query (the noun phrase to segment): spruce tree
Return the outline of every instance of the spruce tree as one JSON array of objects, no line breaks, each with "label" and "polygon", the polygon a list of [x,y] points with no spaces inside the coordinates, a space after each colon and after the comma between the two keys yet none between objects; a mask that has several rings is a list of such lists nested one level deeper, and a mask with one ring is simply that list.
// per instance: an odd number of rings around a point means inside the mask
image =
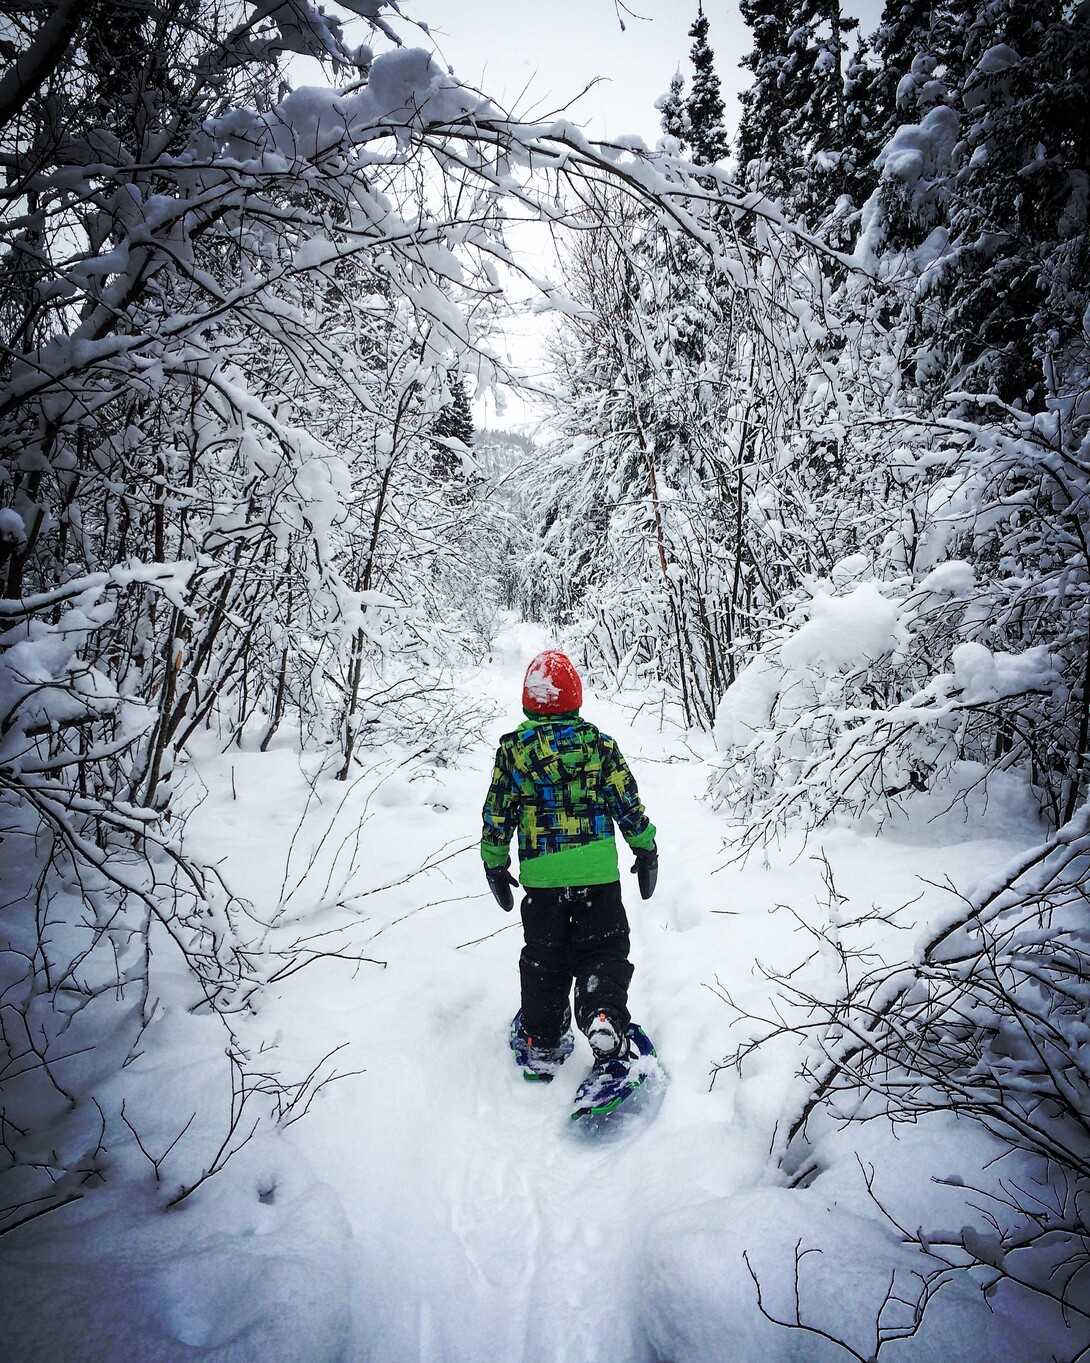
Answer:
[{"label": "spruce tree", "polygon": [[862,206],[876,187],[878,179],[876,160],[885,140],[877,70],[872,59],[870,45],[864,37],[860,39],[844,74],[843,148],[838,169],[839,191],[847,194],[856,207]]},{"label": "spruce tree", "polygon": [[879,26],[873,38],[873,49],[877,65],[874,81],[874,89],[881,137],[884,142],[904,120],[904,93],[899,106],[898,92],[905,77],[910,74],[917,57],[922,53],[931,53],[934,45],[930,34],[934,0],[887,0]]},{"label": "spruce tree", "polygon": [[980,10],[969,33],[968,56],[973,66],[960,93],[964,111],[965,152],[952,189],[951,234],[960,246],[959,270],[948,275],[948,325],[955,335],[961,366],[958,383],[973,390],[995,393],[1007,401],[1040,410],[1049,396],[1054,356],[1081,340],[1090,291],[1090,251],[1085,186],[1090,178],[1090,122],[1087,118],[1087,72],[1090,67],[1090,13],[1085,5],[1067,20],[1061,0],[1043,0],[1031,10],[1007,0],[995,0]]},{"label": "spruce tree", "polygon": [[741,95],[743,112],[739,128],[738,155],[743,178],[815,225],[824,218],[841,193],[850,192],[858,160],[866,156],[867,148],[856,150],[847,143],[847,111],[841,65],[847,34],[857,26],[855,20],[841,14],[839,0],[741,0],[740,11],[753,31],[753,48],[741,63],[755,74],[753,85]]},{"label": "spruce tree", "polygon": [[793,162],[793,153],[781,145],[771,133],[784,127],[787,111],[787,83],[784,78],[787,59],[788,35],[787,17],[783,0],[740,0],[740,12],[752,31],[753,48],[740,63],[754,74],[752,83],[740,96],[742,111],[738,131],[737,155],[741,175],[759,184],[775,198],[786,192],[789,180],[788,168]]},{"label": "spruce tree", "polygon": [[685,106],[688,118],[688,138],[691,146],[693,163],[700,165],[714,165],[727,156],[729,145],[723,122],[724,109],[719,78],[714,67],[714,54],[707,41],[709,24],[701,5],[697,17],[689,31],[689,36],[694,40],[690,53],[694,68],[692,87]]},{"label": "spruce tree", "polygon": [[[875,41],[894,71],[903,67],[896,110],[886,117],[915,157],[902,177],[897,154],[890,159],[874,206],[881,218],[881,242],[886,252],[922,253],[929,272],[928,288],[908,322],[906,376],[927,402],[953,389],[991,394],[1035,411],[1048,402],[1058,355],[1079,344],[1090,270],[1084,186],[1090,173],[1090,137],[1086,115],[1090,17],[1085,8],[1069,14],[1060,0],[1043,0],[1032,8],[1014,0],[969,5],[966,0],[939,0],[928,6],[905,4],[886,16]],[[940,232],[946,238],[945,267],[933,257]]]},{"label": "spruce tree", "polygon": [[661,126],[664,134],[676,140],[680,149],[684,149],[688,142],[689,130],[688,116],[682,94],[684,79],[679,71],[672,77],[668,93],[660,97],[655,104],[661,114]]},{"label": "spruce tree", "polygon": [[432,427],[437,461],[452,476],[460,476],[463,465],[458,453],[441,442],[447,439],[456,439],[469,448],[473,445],[475,429],[464,380],[461,375],[449,375],[448,382],[451,398],[449,403],[439,410]]}]

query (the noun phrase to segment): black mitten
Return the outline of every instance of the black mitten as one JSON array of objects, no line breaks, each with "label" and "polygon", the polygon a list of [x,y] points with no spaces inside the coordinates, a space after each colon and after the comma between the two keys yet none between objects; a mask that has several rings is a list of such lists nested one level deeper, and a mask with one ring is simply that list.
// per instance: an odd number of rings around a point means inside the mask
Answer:
[{"label": "black mitten", "polygon": [[658,867],[658,855],[657,848],[654,844],[650,849],[632,849],[636,860],[630,870],[637,875],[641,897],[645,900],[650,898],[653,894],[657,883]]},{"label": "black mitten", "polygon": [[504,867],[486,867],[485,872],[489,887],[499,906],[505,911],[513,910],[514,902],[512,887],[518,887],[518,882],[508,871],[509,862]]}]

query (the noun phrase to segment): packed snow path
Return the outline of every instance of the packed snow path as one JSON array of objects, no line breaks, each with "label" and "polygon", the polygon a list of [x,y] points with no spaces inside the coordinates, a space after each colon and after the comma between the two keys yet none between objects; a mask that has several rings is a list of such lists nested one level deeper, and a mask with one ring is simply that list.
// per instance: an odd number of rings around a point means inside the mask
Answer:
[{"label": "packed snow path", "polygon": [[350,984],[342,964],[315,965],[299,976],[298,1007],[329,1045],[349,1040],[366,1074],[331,1088],[296,1137],[316,1172],[336,1189],[351,1231],[355,1319],[367,1357],[377,1363],[489,1359],[535,1362],[652,1359],[645,1319],[648,1235],[677,1209],[721,1196],[758,1177],[763,1154],[742,1134],[732,1137],[728,1088],[709,1092],[710,1064],[724,1049],[727,1009],[701,985],[717,970],[748,981],[752,962],[744,909],[715,867],[722,859],[722,822],[699,802],[708,773],[676,728],[661,734],[657,718],[587,697],[582,713],[619,739],[659,831],[664,866],[656,898],[643,904],[622,855],[636,971],[630,1003],[658,1047],[671,1081],[655,1120],[626,1130],[619,1142],[581,1140],[568,1126],[569,1103],[590,1062],[584,1039],[552,1086],[526,1085],[506,1048],[508,1023],[518,1003],[519,915],[504,916],[486,890],[475,843],[496,737],[520,721],[521,673],[536,641],[521,631],[479,677],[498,709],[488,740],[471,759],[427,782],[388,782],[377,798],[386,802],[364,833],[364,867],[373,845],[395,847],[406,872],[451,844],[474,844],[435,875],[405,885],[385,903],[391,927],[369,922],[367,951],[390,962],[384,972],[364,964]]},{"label": "packed snow path", "polygon": [[[190,820],[192,843],[274,927],[268,945],[323,953],[264,992],[253,1016],[236,1018],[249,1069],[300,1079],[318,1065],[306,1117],[282,1129],[266,1126],[176,1212],[161,1211],[171,1180],[199,1174],[221,1141],[229,1104],[220,1026],[161,978],[157,1026],[118,1089],[149,1151],[166,1150],[194,1111],[201,1113],[163,1162],[163,1188],[154,1188],[146,1160],[120,1139],[102,1190],[5,1238],[0,1253],[5,1314],[0,1351],[13,1363],[513,1363],[816,1363],[845,1357],[841,1349],[763,1320],[742,1251],[747,1251],[773,1309],[791,1312],[795,1242],[824,1250],[807,1264],[805,1307],[813,1320],[863,1345],[886,1289],[894,1241],[862,1191],[855,1150],[879,1164],[886,1198],[906,1198],[912,1223],[948,1214],[931,1172],[979,1168],[990,1152],[973,1129],[961,1129],[926,1157],[869,1125],[827,1153],[825,1174],[804,1191],[780,1187],[767,1155],[800,1056],[791,1042],[761,1053],[742,1076],[710,1073],[750,1027],[720,997],[767,1016],[772,988],[760,967],[830,970],[794,915],[816,923],[876,904],[890,907],[934,896],[918,877],[965,879],[1030,835],[991,812],[990,841],[968,829],[937,845],[843,829],[739,868],[726,866],[725,821],[704,802],[711,742],[664,724],[648,703],[606,701],[588,677],[583,714],[619,740],[658,832],[662,870],[654,899],[643,903],[621,857],[635,964],[631,1010],[652,1037],[669,1080],[659,1111],[613,1140],[582,1141],[568,1126],[568,1104],[590,1061],[584,1039],[553,1085],[525,1084],[507,1049],[508,1023],[518,1004],[519,915],[503,915],[486,889],[478,852],[479,817],[497,737],[519,721],[522,669],[546,639],[525,625],[511,630],[468,688],[496,708],[479,741],[450,764],[402,751],[368,749],[359,782],[306,781],[322,764],[291,752],[207,748],[193,766],[210,794]],[[1002,1315],[978,1312],[972,1285],[942,1295],[904,1356],[1017,1363],[1049,1359],[1055,1342],[1031,1339]],[[441,748],[449,735],[424,734],[421,748]],[[833,871],[838,908],[831,905],[825,867]]]},{"label": "packed snow path", "polygon": [[[758,1152],[729,1137],[730,1104],[726,1092],[709,1093],[709,1060],[718,1054],[714,1031],[724,1007],[702,989],[699,962],[715,939],[721,965],[746,958],[744,918],[707,912],[736,907],[711,875],[719,855],[723,826],[697,801],[705,774],[674,736],[665,740],[651,721],[634,731],[630,714],[590,699],[582,711],[618,739],[639,779],[663,848],[662,887],[653,901],[641,903],[632,876],[625,881],[636,967],[631,1006],[658,1046],[671,1083],[656,1121],[625,1134],[620,1144],[580,1140],[566,1125],[571,1098],[590,1061],[584,1039],[552,1086],[526,1085],[507,1050],[507,1026],[518,1003],[517,960],[522,941],[516,914],[506,918],[486,892],[475,847],[450,873],[458,889],[478,897],[422,911],[389,932],[387,972],[360,974],[351,1016],[329,1019],[338,1034],[357,1038],[367,1073],[353,1090],[329,1095],[343,1115],[311,1133],[310,1155],[341,1191],[358,1258],[356,1309],[374,1363],[420,1360],[638,1360],[651,1357],[643,1317],[647,1232],[677,1208],[719,1196],[759,1173]],[[474,827],[490,774],[491,748],[467,769],[444,776],[449,812],[437,820],[442,841]],[[520,655],[481,678],[502,704],[496,735],[519,721]],[[409,842],[420,835],[411,817],[404,830]]]}]

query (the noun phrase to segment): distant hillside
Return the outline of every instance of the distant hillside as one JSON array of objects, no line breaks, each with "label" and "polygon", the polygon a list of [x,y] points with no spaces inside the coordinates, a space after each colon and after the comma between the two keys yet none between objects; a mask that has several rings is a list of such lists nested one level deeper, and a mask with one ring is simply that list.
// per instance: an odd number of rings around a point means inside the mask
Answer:
[{"label": "distant hillside", "polygon": [[536,453],[540,448],[533,438],[517,431],[490,428],[479,430],[475,433],[473,443],[474,456],[483,474],[492,478],[501,476],[527,457]]}]

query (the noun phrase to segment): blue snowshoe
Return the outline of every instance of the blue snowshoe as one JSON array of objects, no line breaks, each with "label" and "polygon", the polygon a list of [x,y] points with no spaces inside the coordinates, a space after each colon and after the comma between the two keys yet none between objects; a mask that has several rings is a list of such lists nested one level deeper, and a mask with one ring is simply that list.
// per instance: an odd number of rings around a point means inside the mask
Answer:
[{"label": "blue snowshoe", "polygon": [[630,1023],[614,1054],[603,1057],[597,1054],[594,1066],[579,1088],[574,1098],[571,1119],[582,1130],[589,1132],[597,1131],[620,1112],[633,1112],[644,1105],[640,1099],[646,1096],[648,1078],[661,1074],[653,1044],[638,1024]]},{"label": "blue snowshoe", "polygon": [[523,1029],[521,1009],[512,1020],[510,1032],[510,1046],[517,1064],[522,1070],[524,1079],[531,1082],[551,1082],[560,1067],[572,1052],[574,1047],[574,1037],[570,1027],[570,1017],[566,1023],[567,1029],[556,1047],[537,1047]]}]

